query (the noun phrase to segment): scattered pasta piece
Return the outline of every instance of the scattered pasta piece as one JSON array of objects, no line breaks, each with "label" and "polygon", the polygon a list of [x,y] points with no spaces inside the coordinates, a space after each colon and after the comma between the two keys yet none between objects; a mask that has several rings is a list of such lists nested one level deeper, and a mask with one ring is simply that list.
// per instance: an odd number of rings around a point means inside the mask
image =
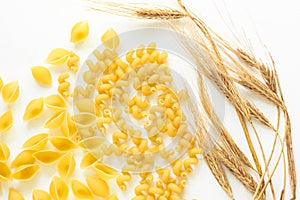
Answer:
[{"label": "scattered pasta piece", "polygon": [[66,178],[70,177],[73,173],[76,165],[76,160],[75,162],[74,156],[72,152],[68,152],[70,153],[65,154],[61,159],[58,164],[58,170],[59,174],[62,178]]},{"label": "scattered pasta piece", "polygon": [[42,163],[46,165],[49,165],[57,161],[62,155],[62,154],[52,150],[43,150],[41,151],[35,152],[33,155],[33,157]]},{"label": "scattered pasta piece", "polygon": [[71,33],[70,42],[75,43],[79,42],[83,40],[88,37],[89,31],[89,26],[87,21],[82,21],[77,23],[76,23],[73,27],[71,31]]},{"label": "scattered pasta piece", "polygon": [[51,143],[57,150],[62,151],[69,151],[77,147],[77,145],[71,140],[65,137],[57,136],[53,136],[55,137],[50,137],[49,139]]},{"label": "scattered pasta piece", "polygon": [[4,142],[0,141],[0,161],[6,161],[10,156],[10,150],[9,148]]},{"label": "scattered pasta piece", "polygon": [[26,181],[31,179],[35,176],[38,171],[40,167],[39,165],[35,164],[30,164],[28,165],[23,165],[17,168],[13,174],[12,177],[17,180]]},{"label": "scattered pasta piece", "polygon": [[97,163],[93,166],[95,171],[99,178],[100,178],[104,180],[106,180],[117,177],[119,173],[115,170],[108,166],[104,165],[101,163]]},{"label": "scattered pasta piece", "polygon": [[31,137],[23,144],[22,148],[25,149],[29,150],[38,151],[43,150],[46,145],[48,141],[48,138],[49,134],[45,133],[39,133],[41,134],[37,134]]},{"label": "scattered pasta piece", "polygon": [[13,188],[9,188],[8,199],[9,200],[24,200],[24,198],[22,194]]},{"label": "scattered pasta piece", "polygon": [[50,118],[47,120],[44,126],[45,128],[52,129],[59,128],[63,123],[66,117],[66,112],[62,111],[63,112],[59,112],[55,114]]},{"label": "scattered pasta piece", "polygon": [[114,29],[110,28],[102,35],[101,40],[105,46],[111,49],[116,49],[119,45],[119,37],[115,31]]},{"label": "scattered pasta piece", "polygon": [[71,52],[65,49],[61,48],[56,48],[51,51],[46,59],[45,63],[47,64],[51,64],[58,65],[63,64],[68,60],[70,55],[71,55]]},{"label": "scattered pasta piece", "polygon": [[67,109],[67,105],[64,99],[61,95],[55,94],[53,95],[47,96],[44,100],[47,107],[52,110],[55,111],[59,111],[57,112]]},{"label": "scattered pasta piece", "polygon": [[57,90],[58,90],[59,93],[64,97],[69,97],[70,95],[70,82],[66,81],[66,78],[67,80],[70,76],[69,73],[62,73],[64,74],[60,74],[58,78],[59,85]]},{"label": "scattered pasta piece", "polygon": [[5,162],[1,161],[0,162],[0,170],[1,168],[0,173],[0,181],[4,181],[12,179],[11,178],[12,173],[9,167]]},{"label": "scattered pasta piece", "polygon": [[41,66],[34,66],[36,67],[32,67],[31,70],[33,78],[38,82],[45,85],[50,85],[48,86],[52,85],[52,77],[50,71],[49,72],[48,68]]},{"label": "scattered pasta piece", "polygon": [[15,157],[16,158],[12,161],[11,166],[12,167],[18,167],[24,165],[33,164],[35,162],[35,158],[33,156],[34,151],[30,150],[25,150],[21,152]]},{"label": "scattered pasta piece", "polygon": [[8,83],[2,87],[2,97],[4,102],[7,103],[13,103],[18,99],[19,95],[19,86],[18,81],[13,81]]},{"label": "scattered pasta piece", "polygon": [[77,133],[77,128],[75,124],[74,119],[72,119],[69,113],[67,113],[65,118],[61,126],[61,130],[62,134],[66,137],[72,137],[76,135]]},{"label": "scattered pasta piece", "polygon": [[51,197],[55,200],[67,200],[68,198],[69,189],[68,186],[65,181],[60,178],[56,176],[54,176],[50,184],[49,190]]},{"label": "scattered pasta piece", "polygon": [[43,110],[44,106],[44,98],[38,98],[36,99],[35,99],[31,101],[30,101],[25,110],[25,112],[23,116],[23,120],[26,121],[31,120],[35,118],[41,114]]},{"label": "scattered pasta piece", "polygon": [[51,200],[51,199],[50,195],[46,191],[38,189],[33,189],[32,194],[32,200]]},{"label": "scattered pasta piece", "polygon": [[2,114],[2,116],[0,116],[0,133],[8,131],[12,126],[13,122],[13,117],[12,112],[13,111],[9,110],[8,111]]},{"label": "scattered pasta piece", "polygon": [[[73,179],[71,182],[71,186],[74,196],[79,199],[87,199],[92,200],[94,199],[90,190],[88,187],[78,180]],[[101,189],[99,188],[98,190],[101,190],[102,188]]]},{"label": "scattered pasta piece", "polygon": [[80,164],[80,167],[84,169],[90,166],[96,162],[97,160],[97,159],[92,153],[88,152],[83,156],[83,157]]},{"label": "scattered pasta piece", "polygon": [[[91,176],[87,176],[86,179],[86,181],[90,189],[94,195],[99,196],[105,198],[107,198],[109,196],[110,190],[108,185],[105,181],[100,178]],[[102,189],[99,189],[100,188]]]}]

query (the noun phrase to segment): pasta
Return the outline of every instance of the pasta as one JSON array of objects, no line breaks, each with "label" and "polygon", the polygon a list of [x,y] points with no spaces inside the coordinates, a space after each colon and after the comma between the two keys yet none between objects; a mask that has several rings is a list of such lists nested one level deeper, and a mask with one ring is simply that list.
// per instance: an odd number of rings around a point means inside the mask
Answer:
[{"label": "pasta", "polygon": [[62,73],[64,74],[60,74],[58,78],[58,82],[59,84],[58,89],[57,89],[60,94],[64,97],[69,97],[70,95],[70,82],[66,81],[66,78],[67,80],[70,76],[69,73]]},{"label": "pasta", "polygon": [[72,152],[68,152],[70,153],[65,154],[61,159],[58,164],[58,170],[59,174],[62,178],[66,178],[70,177],[73,173],[75,169],[76,163],[74,156]]},{"label": "pasta", "polygon": [[114,194],[110,195],[110,196],[105,199],[107,200],[118,200],[118,196],[117,198],[116,194]]},{"label": "pasta", "polygon": [[[91,176],[87,176],[86,179],[86,181],[90,189],[94,195],[99,196],[104,198],[108,198],[110,191],[108,184],[105,181],[100,178]],[[99,189],[100,188],[102,189]]]},{"label": "pasta", "polygon": [[70,42],[75,43],[77,43],[83,40],[88,37],[89,31],[89,26],[87,21],[82,21],[77,23],[73,26],[73,27],[71,31],[71,33]]},{"label": "pasta", "polygon": [[50,85],[48,86],[52,85],[52,77],[50,72],[46,67],[40,66],[36,66],[31,68],[31,72],[34,79],[38,82],[45,85]]},{"label": "pasta", "polygon": [[90,166],[96,162],[97,160],[97,159],[92,153],[88,152],[86,152],[81,161],[80,167],[84,169]]},{"label": "pasta", "polygon": [[23,165],[17,168],[13,174],[12,177],[16,180],[26,181],[31,179],[35,176],[38,171],[40,167],[39,165],[35,164],[29,164],[27,165]]},{"label": "pasta", "polygon": [[68,60],[70,55],[71,55],[71,52],[65,49],[61,48],[56,48],[52,50],[49,54],[45,61],[45,63],[49,64],[58,65],[63,64]]},{"label": "pasta", "polygon": [[71,182],[71,186],[73,193],[76,198],[83,199],[91,199],[89,200],[93,199],[92,193],[91,193],[90,189],[81,182],[78,180],[73,179]]},{"label": "pasta", "polygon": [[59,112],[53,115],[53,116],[48,119],[44,125],[45,128],[52,129],[59,128],[62,124],[64,121],[66,117],[66,112],[64,111],[60,112]]},{"label": "pasta", "polygon": [[76,135],[78,131],[73,118],[71,117],[69,113],[67,113],[65,118],[61,126],[61,130],[62,134],[66,137],[71,137]]},{"label": "pasta", "polygon": [[119,45],[119,38],[116,32],[111,28],[109,29],[102,35],[101,40],[106,47],[112,49],[116,49]]},{"label": "pasta", "polygon": [[53,136],[55,137],[50,137],[49,140],[51,143],[57,150],[62,151],[69,151],[75,148],[77,148],[77,144],[76,144],[71,140],[65,137],[57,136]]},{"label": "pasta", "polygon": [[135,191],[136,196],[143,195],[145,195],[148,191],[150,186],[148,185],[150,184],[144,183],[136,186],[134,191]]},{"label": "pasta", "polygon": [[117,177],[119,173],[117,171],[110,167],[98,162],[93,165],[93,168],[96,173],[98,177],[104,180],[106,180]]},{"label": "pasta", "polygon": [[24,200],[24,198],[22,194],[15,189],[13,188],[9,188],[8,199],[9,200]]},{"label": "pasta", "polygon": [[6,163],[2,161],[0,161],[0,170],[1,168],[0,173],[0,181],[6,181],[11,179],[11,177],[12,173],[10,169]]},{"label": "pasta", "polygon": [[47,107],[52,110],[57,112],[67,109],[67,105],[65,101],[61,95],[55,94],[53,95],[47,96],[44,100]]},{"label": "pasta", "polygon": [[19,85],[17,80],[10,82],[3,86],[1,92],[2,92],[2,96],[4,103],[8,103],[7,104],[13,103],[18,99],[19,95]]},{"label": "pasta", "polygon": [[9,148],[4,142],[0,141],[0,161],[6,161],[10,156],[10,150]]},{"label": "pasta", "polygon": [[12,162],[10,166],[13,167],[19,167],[23,165],[33,164],[35,162],[35,158],[33,156],[34,151],[30,150],[25,150],[21,152],[15,157],[15,158]]},{"label": "pasta", "polygon": [[29,102],[25,110],[25,112],[23,116],[23,120],[26,121],[31,120],[35,118],[41,114],[43,110],[44,106],[44,99],[42,98],[38,98],[36,99],[35,99]]},{"label": "pasta", "polygon": [[80,57],[73,52],[71,52],[69,60],[67,61],[67,65],[72,72],[76,73],[78,70],[78,63],[80,59]]},{"label": "pasta", "polygon": [[131,175],[127,172],[121,172],[123,173],[116,178],[116,182],[119,187],[122,191],[125,191],[127,187],[126,184],[127,181],[128,183],[131,179]]},{"label": "pasta", "polygon": [[44,150],[40,151],[33,153],[33,157],[42,163],[46,165],[50,165],[51,164],[58,160],[62,155],[62,154],[52,150]]},{"label": "pasta", "polygon": [[32,194],[32,200],[51,200],[51,199],[50,195],[46,191],[38,189],[33,189]]},{"label": "pasta", "polygon": [[37,134],[31,137],[27,140],[25,142],[22,147],[24,149],[28,150],[39,151],[43,149],[46,145],[48,141],[48,138],[49,134],[47,133],[39,133],[41,134]]},{"label": "pasta", "polygon": [[51,197],[55,200],[67,200],[68,198],[69,189],[67,184],[60,178],[56,176],[54,176],[50,184],[49,190],[50,194]]}]

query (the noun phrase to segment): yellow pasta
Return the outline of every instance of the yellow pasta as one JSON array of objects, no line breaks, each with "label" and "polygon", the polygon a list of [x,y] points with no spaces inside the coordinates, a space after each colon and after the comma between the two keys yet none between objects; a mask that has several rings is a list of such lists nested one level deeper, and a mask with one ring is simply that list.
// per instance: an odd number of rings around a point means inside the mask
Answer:
[{"label": "yellow pasta", "polygon": [[26,181],[31,179],[35,176],[38,171],[40,167],[39,165],[35,164],[29,164],[27,165],[23,165],[17,168],[13,174],[12,177],[16,180]]},{"label": "yellow pasta", "polygon": [[101,40],[105,46],[111,49],[116,49],[119,45],[119,38],[117,34],[114,29],[110,28],[102,35]]},{"label": "yellow pasta", "polygon": [[73,179],[71,182],[71,186],[74,196],[79,199],[84,199],[89,200],[87,199],[91,200],[94,199],[90,190],[88,187],[78,180]]},{"label": "yellow pasta", "polygon": [[106,180],[117,177],[119,173],[114,169],[110,167],[98,162],[99,163],[94,164],[93,167],[93,168],[96,173],[98,177],[104,180]]},{"label": "yellow pasta", "polygon": [[62,48],[56,48],[51,51],[46,59],[45,63],[50,64],[59,65],[64,63],[68,60],[70,55],[71,55],[71,52]]},{"label": "yellow pasta", "polygon": [[31,68],[31,72],[34,79],[38,82],[45,85],[50,85],[48,86],[52,85],[52,77],[50,71],[49,72],[48,68],[41,66],[36,66]]},{"label": "yellow pasta", "polygon": [[53,136],[55,137],[50,137],[49,139],[51,143],[57,150],[62,151],[69,151],[75,148],[77,148],[77,145],[71,140],[65,137],[57,136]]},{"label": "yellow pasta", "polygon": [[105,140],[105,138],[104,137],[94,136],[95,137],[91,137],[83,139],[80,141],[79,146],[85,149],[90,150],[94,150],[98,148],[103,144],[104,144]]},{"label": "yellow pasta", "polygon": [[27,140],[25,142],[22,147],[23,149],[37,151],[44,149],[48,141],[48,138],[49,134],[47,133],[39,133],[41,134],[37,134],[31,137]]},{"label": "yellow pasta", "polygon": [[142,195],[144,195],[148,192],[149,186],[150,188],[149,184],[143,183],[145,184],[141,184],[136,186],[134,192],[135,190],[135,193],[137,196]]},{"label": "yellow pasta", "polygon": [[9,110],[7,111],[0,116],[0,133],[8,131],[12,126],[13,124],[13,115],[11,110]]},{"label": "yellow pasta", "polygon": [[90,166],[96,162],[97,160],[97,159],[92,153],[88,152],[86,152],[81,161],[80,166],[80,167],[84,169]]},{"label": "yellow pasta", "polygon": [[89,31],[89,26],[87,21],[81,21],[77,23],[73,26],[71,31],[70,42],[75,43],[77,43],[83,40],[88,37]]},{"label": "yellow pasta", "polygon": [[37,189],[33,189],[32,194],[32,200],[51,200],[51,198],[48,192],[47,192],[43,190]]},{"label": "yellow pasta", "polygon": [[7,103],[13,103],[18,99],[19,95],[19,85],[17,80],[10,82],[3,86],[1,91],[2,93],[2,97],[4,102]]},{"label": "yellow pasta", "polygon": [[116,194],[114,194],[110,195],[110,196],[105,199],[107,200],[118,200],[118,196],[117,198]]},{"label": "yellow pasta", "polygon": [[66,112],[64,111],[60,112],[59,112],[55,114],[47,120],[45,124],[44,125],[45,128],[52,129],[58,128],[62,125],[65,120],[66,116]]},{"label": "yellow pasta", "polygon": [[73,52],[72,51],[69,59],[67,63],[67,65],[72,72],[76,73],[78,70],[78,64],[80,60],[80,57]]},{"label": "yellow pasta", "polygon": [[0,173],[0,181],[6,181],[11,179],[11,177],[12,173],[10,169],[6,163],[2,161],[0,161],[0,170],[1,168]]},{"label": "yellow pasta", "polygon": [[75,136],[77,133],[77,128],[75,124],[74,119],[69,115],[71,114],[67,113],[65,118],[61,126],[61,131],[64,136],[69,137]]},{"label": "yellow pasta", "polygon": [[15,157],[15,158],[12,162],[10,166],[13,167],[18,167],[23,165],[32,164],[35,162],[35,158],[33,156],[34,151],[30,150],[25,150],[21,152]]},{"label": "yellow pasta", "polygon": [[69,189],[67,184],[60,178],[56,176],[54,176],[50,184],[49,190],[51,197],[55,200],[67,200],[68,198]]},{"label": "yellow pasta", "polygon": [[22,194],[13,188],[9,188],[8,199],[9,200],[24,200],[24,198]]},{"label": "yellow pasta", "polygon": [[64,74],[60,74],[58,78],[59,85],[57,89],[60,94],[64,97],[69,97],[70,95],[70,82],[66,81],[66,78],[67,80],[70,76],[69,73],[62,73]]},{"label": "yellow pasta", "polygon": [[57,161],[62,155],[62,154],[52,150],[43,150],[41,151],[35,152],[33,155],[33,157],[42,163],[46,165],[49,165]]},{"label": "yellow pasta", "polygon": [[66,178],[70,177],[73,173],[75,169],[76,165],[76,160],[75,162],[74,156],[72,152],[70,152],[68,153],[62,157],[58,164],[58,170],[59,174],[62,178]]},{"label": "yellow pasta", "polygon": [[4,142],[0,141],[0,161],[6,161],[10,156],[10,150],[9,148]]},{"label": "yellow pasta", "polygon": [[117,177],[116,180],[117,185],[119,186],[122,191],[125,191],[127,187],[126,184],[127,181],[128,183],[131,179],[131,175],[127,172],[122,172],[122,174]]},{"label": "yellow pasta", "polygon": [[43,110],[44,106],[44,98],[36,98],[38,99],[34,99],[28,103],[27,108],[26,106],[25,112],[23,116],[23,120],[26,121],[31,120],[35,118],[41,114]]},{"label": "yellow pasta", "polygon": [[[91,176],[86,176],[86,181],[90,189],[94,195],[99,196],[105,198],[107,198],[109,196],[110,190],[108,185],[105,181],[100,178]],[[102,189],[99,189],[100,188]]]},{"label": "yellow pasta", "polygon": [[154,187],[150,187],[148,191],[148,194],[153,195],[163,195],[164,194],[164,190],[162,188]]},{"label": "yellow pasta", "polygon": [[47,107],[52,110],[57,112],[67,109],[67,105],[64,99],[61,95],[55,94],[53,95],[47,96],[44,100]]},{"label": "yellow pasta", "polygon": [[177,194],[181,194],[183,191],[182,187],[181,187],[178,185],[174,183],[169,183],[167,186],[167,190],[171,191]]}]

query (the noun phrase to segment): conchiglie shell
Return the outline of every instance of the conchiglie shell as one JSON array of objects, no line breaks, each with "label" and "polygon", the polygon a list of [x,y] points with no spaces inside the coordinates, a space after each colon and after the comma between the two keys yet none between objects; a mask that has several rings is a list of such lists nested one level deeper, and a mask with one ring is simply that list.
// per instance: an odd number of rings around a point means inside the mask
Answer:
[{"label": "conchiglie shell", "polygon": [[76,160],[75,162],[74,156],[72,152],[70,152],[62,157],[58,164],[58,170],[59,174],[62,178],[66,178],[70,177],[73,173],[75,169],[76,165]]},{"label": "conchiglie shell", "polygon": [[75,43],[79,42],[83,40],[88,37],[89,31],[89,26],[87,21],[82,21],[77,23],[76,23],[73,27],[71,31],[71,33],[70,42]]},{"label": "conchiglie shell", "polygon": [[10,188],[9,191],[8,196],[8,200],[24,200],[24,199],[23,195],[13,188]]},{"label": "conchiglie shell", "polygon": [[91,127],[96,124],[97,119],[96,115],[90,113],[84,112],[82,112],[82,113],[74,115],[74,119],[75,123],[78,128],[87,128]]},{"label": "conchiglie shell", "polygon": [[10,150],[9,148],[4,142],[0,141],[0,161],[6,161],[10,156]]},{"label": "conchiglie shell", "polygon": [[[108,184],[103,180],[97,177],[89,176],[87,176],[86,179],[86,181],[90,189],[94,195],[99,196],[105,198],[107,198],[109,196],[110,190]],[[100,188],[102,189],[99,189]]]},{"label": "conchiglie shell", "polygon": [[[71,186],[73,193],[76,198],[83,199],[90,199],[90,200],[94,199],[91,192],[88,187],[78,180],[73,179],[71,182]],[[98,189],[100,190],[103,188],[99,189],[101,188]]]},{"label": "conchiglie shell", "polygon": [[78,99],[75,103],[76,107],[80,113],[81,112],[95,113],[95,104],[93,100],[88,98],[84,98],[79,100]]},{"label": "conchiglie shell", "polygon": [[62,154],[52,150],[42,150],[44,151],[39,151],[34,153],[33,156],[36,159],[42,163],[46,165],[49,165],[53,163],[59,159],[62,155]]},{"label": "conchiglie shell", "polygon": [[12,103],[16,101],[19,95],[19,86],[18,81],[14,81],[10,82],[3,86],[2,91],[2,97],[4,102],[7,103]]},{"label": "conchiglie shell", "polygon": [[100,146],[104,144],[105,140],[105,138],[103,137],[96,136],[87,138],[81,140],[79,144],[80,147],[88,150],[94,150],[100,147]]},{"label": "conchiglie shell", "polygon": [[0,181],[10,180],[11,178],[12,173],[10,169],[6,163],[4,162],[0,162]]},{"label": "conchiglie shell", "polygon": [[80,167],[83,168],[83,169],[88,167],[95,163],[98,159],[91,153],[90,152],[86,152],[81,161]]},{"label": "conchiglie shell", "polygon": [[32,191],[32,200],[51,200],[51,198],[49,194],[47,194],[49,193],[43,190],[35,189]]},{"label": "conchiglie shell", "polygon": [[23,144],[22,148],[24,149],[36,151],[40,151],[40,150],[44,149],[47,143],[49,134],[45,133],[39,133],[41,134],[37,134],[31,137]]},{"label": "conchiglie shell", "polygon": [[13,115],[11,110],[9,110],[3,114],[2,115],[1,117],[0,115],[0,133],[8,131],[12,126],[13,122]]},{"label": "conchiglie shell", "polygon": [[38,82],[45,85],[50,85],[48,86],[52,85],[52,77],[50,72],[48,68],[41,66],[36,66],[31,68],[31,72],[34,79]]},{"label": "conchiglie shell", "polygon": [[67,109],[67,105],[64,99],[61,95],[57,94],[52,95],[48,96],[47,96],[44,100],[47,107],[52,110],[57,111],[61,111]]},{"label": "conchiglie shell", "polygon": [[23,120],[26,121],[31,120],[35,118],[42,113],[44,106],[44,98],[38,98],[36,99],[35,99],[29,102],[25,110],[25,112],[23,116]]},{"label": "conchiglie shell", "polygon": [[12,177],[17,180],[26,181],[31,179],[35,176],[38,171],[40,167],[39,165],[35,164],[30,164],[28,165],[23,165],[17,168],[13,174]]},{"label": "conchiglie shell", "polygon": [[49,139],[52,145],[57,149],[61,151],[69,151],[77,147],[77,146],[74,142],[69,139],[65,137],[57,136],[53,137],[52,137]]},{"label": "conchiglie shell", "polygon": [[109,29],[102,35],[101,40],[105,46],[111,49],[116,49],[119,45],[120,40],[118,35],[117,34],[114,29],[111,28]]},{"label": "conchiglie shell", "polygon": [[52,129],[59,128],[61,126],[65,119],[66,115],[66,113],[64,112],[59,112],[55,114],[47,120],[44,126],[45,128]]},{"label": "conchiglie shell", "polygon": [[106,200],[118,200],[118,196],[117,198],[116,194],[112,194],[112,195],[106,198]]},{"label": "conchiglie shell", "polygon": [[59,65],[64,63],[68,60],[70,55],[71,55],[71,52],[65,49],[61,48],[57,48],[53,50],[49,53],[49,54],[45,62],[45,63],[50,64]]},{"label": "conchiglie shell", "polygon": [[50,184],[49,190],[51,197],[55,200],[67,200],[69,191],[68,185],[60,178],[56,176],[54,178],[53,176],[52,182]]},{"label": "conchiglie shell", "polygon": [[94,170],[99,178],[104,179],[102,180],[107,180],[117,177],[119,174],[116,170],[108,166],[104,165],[101,163],[95,163],[93,166]]},{"label": "conchiglie shell", "polygon": [[12,161],[11,166],[12,167],[18,167],[23,165],[32,164],[35,162],[35,158],[33,156],[34,151],[30,150],[25,150],[21,152],[15,157],[16,158]]},{"label": "conchiglie shell", "polygon": [[72,120],[70,115],[68,112],[62,125],[61,126],[61,131],[64,136],[68,137],[72,137],[77,134],[77,128],[75,124],[74,120]]}]

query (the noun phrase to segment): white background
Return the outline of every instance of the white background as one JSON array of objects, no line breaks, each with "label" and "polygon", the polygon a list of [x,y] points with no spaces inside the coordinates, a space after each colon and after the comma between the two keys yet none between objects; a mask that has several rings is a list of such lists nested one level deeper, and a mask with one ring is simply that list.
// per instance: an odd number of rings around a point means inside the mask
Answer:
[{"label": "white background", "polygon": [[[93,48],[99,44],[101,34],[109,27],[113,27],[118,32],[128,31],[132,28],[139,26],[142,22],[138,20],[131,20],[110,15],[91,11],[86,8],[87,2],[75,0],[29,0],[23,1],[19,0],[1,1],[0,3],[0,76],[7,82],[18,78],[21,89],[20,98],[17,103],[11,106],[15,116],[15,124],[11,131],[1,135],[2,140],[8,143],[12,151],[13,157],[19,150],[22,142],[33,134],[43,131],[34,129],[30,126],[21,123],[23,111],[28,101],[34,97],[43,96],[55,91],[55,87],[42,90],[31,78],[30,66],[42,65],[45,58],[51,49],[58,47],[72,48],[80,54],[83,60]],[[299,64],[300,30],[299,26],[300,18],[300,2],[296,0],[281,1],[277,0],[237,0],[208,2],[203,1],[184,1],[188,7],[201,17],[219,33],[229,34],[224,28],[224,22],[232,27],[228,18],[228,12],[236,27],[231,29],[239,36],[245,38],[241,26],[250,38],[259,35],[261,39],[275,59],[286,102],[291,116],[294,144],[295,157],[298,174],[300,174],[300,138],[299,134],[300,128],[300,109],[299,105],[300,99],[300,75]],[[190,179],[185,195],[187,199],[228,199],[216,183],[203,162],[195,171],[195,175]],[[72,26],[75,22],[88,19],[90,26],[90,35],[84,46],[74,46],[69,43],[69,34]],[[17,188],[29,199],[31,184],[18,184],[14,182],[13,186]],[[242,188],[234,188],[234,192],[238,197],[237,199],[251,198]],[[49,182],[34,182],[38,187],[47,189]],[[6,199],[8,185],[4,184],[4,190],[0,195],[0,199]],[[4,112],[8,108],[0,101],[0,113]],[[168,0],[163,3],[176,6],[173,0]],[[216,7],[222,10],[222,17],[216,11]],[[233,186],[238,186],[234,180]],[[158,3],[160,1],[150,1]]]}]

